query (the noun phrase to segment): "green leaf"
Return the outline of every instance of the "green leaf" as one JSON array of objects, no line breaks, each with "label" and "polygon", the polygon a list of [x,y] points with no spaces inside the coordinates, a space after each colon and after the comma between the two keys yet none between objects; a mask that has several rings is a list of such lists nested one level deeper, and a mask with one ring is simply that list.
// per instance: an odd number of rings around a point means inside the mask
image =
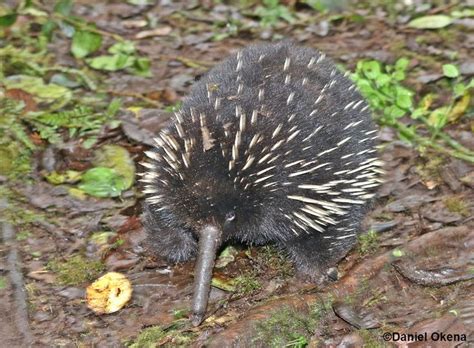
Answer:
[{"label": "green leaf", "polygon": [[474,8],[465,8],[467,9],[460,10],[456,10],[452,12],[451,11],[451,16],[457,18],[474,17]]},{"label": "green leaf", "polygon": [[235,257],[238,253],[238,251],[235,247],[231,246],[227,246],[218,256],[215,266],[217,268],[223,268],[235,260]]},{"label": "green leaf", "polygon": [[71,0],[59,0],[56,4],[54,8],[54,12],[59,13],[65,16],[68,16],[71,12],[73,5],[73,1]]},{"label": "green leaf", "polygon": [[370,79],[374,79],[378,78],[381,73],[381,67],[379,62],[377,61],[367,61],[369,62],[364,62],[362,66],[362,70],[366,77]]},{"label": "green leaf", "polygon": [[8,27],[14,24],[15,23],[17,18],[17,14],[16,13],[12,13],[6,15],[0,16],[0,27]]},{"label": "green leaf", "polygon": [[151,77],[150,64],[150,60],[147,58],[137,58],[133,66],[133,73],[136,75],[146,77]]},{"label": "green leaf", "polygon": [[88,170],[82,177],[81,183],[78,187],[89,195],[97,197],[116,197],[120,195],[123,190],[127,187],[123,177],[111,168],[101,167],[97,167]]},{"label": "green leaf", "polygon": [[122,42],[118,42],[111,46],[108,50],[109,53],[114,54],[123,54],[130,55],[134,54],[136,50],[133,42],[129,41],[126,41]]},{"label": "green leaf", "polygon": [[463,96],[466,90],[467,90],[466,86],[462,83],[456,83],[453,88],[454,96],[457,98]]},{"label": "green leaf", "polygon": [[459,70],[458,69],[455,65],[451,64],[444,64],[442,67],[444,75],[449,78],[455,78],[459,76],[460,74]]},{"label": "green leaf", "polygon": [[397,60],[395,64],[395,69],[398,70],[405,71],[408,66],[409,62],[410,61],[406,58],[401,58]]},{"label": "green leaf", "polygon": [[102,41],[102,36],[98,34],[88,31],[76,31],[73,37],[71,47],[71,51],[73,55],[77,58],[83,58],[92,53],[96,51],[101,47]]},{"label": "green leaf", "polygon": [[404,71],[396,70],[395,70],[392,75],[393,78],[398,81],[402,81],[404,80],[406,76]]},{"label": "green leaf", "polygon": [[114,98],[110,103],[108,107],[107,108],[106,113],[108,117],[114,117],[119,110],[122,104],[122,100],[119,98]]},{"label": "green leaf", "polygon": [[26,7],[21,9],[21,14],[24,16],[30,16],[35,17],[39,19],[48,18],[49,16],[50,15],[46,12],[35,7]]},{"label": "green leaf", "polygon": [[426,111],[421,108],[418,108],[416,109],[412,112],[411,117],[413,119],[417,119],[422,116],[425,115]]},{"label": "green leaf", "polygon": [[439,130],[443,128],[446,124],[448,120],[448,117],[449,107],[444,106],[434,110],[429,116],[428,119],[428,124],[437,130]]},{"label": "green leaf", "polygon": [[392,105],[385,109],[385,113],[389,116],[389,119],[394,120],[395,120],[405,115],[406,111],[402,109],[395,105]]},{"label": "green leaf", "polygon": [[91,137],[83,141],[82,146],[83,147],[86,149],[91,149],[93,145],[95,145],[97,142],[97,137]]},{"label": "green leaf", "polygon": [[411,94],[407,92],[404,88],[400,87],[397,90],[396,103],[401,109],[410,110],[412,107],[412,101]]},{"label": "green leaf", "polygon": [[79,181],[81,177],[81,172],[71,170],[67,170],[67,171],[63,173],[59,173],[55,171],[46,174],[45,176],[46,180],[52,184],[57,185],[67,183],[75,183]]},{"label": "green leaf", "polygon": [[29,136],[25,131],[25,130],[19,123],[15,123],[11,125],[10,126],[10,130],[14,135],[16,139],[20,141],[27,147],[31,150],[35,150],[36,148],[35,144],[32,142]]},{"label": "green leaf", "polygon": [[408,25],[410,27],[420,29],[437,29],[446,27],[452,23],[452,18],[448,16],[444,15],[432,15],[430,16],[425,16],[417,18],[409,22]]},{"label": "green leaf", "polygon": [[279,4],[279,0],[263,0],[263,4],[268,7],[271,8],[277,7]]},{"label": "green leaf", "polygon": [[330,1],[318,0],[305,0],[302,2],[306,4],[309,6],[313,9],[317,11],[322,12],[327,11],[331,5],[331,3]]},{"label": "green leaf", "polygon": [[97,231],[99,232],[94,232],[89,238],[89,240],[93,242],[94,244],[101,245],[107,244],[111,239],[112,238],[116,236],[117,234],[116,232],[106,231]]},{"label": "green leaf", "polygon": [[114,169],[116,173],[120,175],[123,180],[123,189],[128,189],[133,184],[135,176],[135,166],[127,150],[123,147],[116,145],[105,145],[96,151],[94,162],[93,162],[95,166],[100,167],[106,167]]},{"label": "green leaf", "polygon": [[389,75],[383,74],[381,74],[377,76],[376,82],[377,86],[382,87],[388,85],[391,81],[391,79]]},{"label": "green leaf", "polygon": [[135,57],[122,54],[116,54],[111,56],[101,56],[89,59],[86,62],[93,68],[99,70],[111,71],[115,71],[130,67],[134,64],[136,58]]},{"label": "green leaf", "polygon": [[399,131],[398,134],[400,139],[405,142],[410,144],[413,142],[413,138],[414,138],[416,134],[416,130],[415,127],[407,127],[404,129]]},{"label": "green leaf", "polygon": [[47,39],[49,41],[51,40],[53,31],[57,28],[57,25],[55,21],[49,20],[43,24],[41,31],[42,33]]},{"label": "green leaf", "polygon": [[55,84],[69,88],[76,88],[80,86],[81,84],[75,80],[71,80],[66,74],[60,73],[56,73],[58,74],[55,74],[51,77],[50,82]]},{"label": "green leaf", "polygon": [[291,24],[295,22],[295,19],[289,10],[284,6],[280,6],[279,9],[279,17]]},{"label": "green leaf", "polygon": [[405,255],[403,254],[405,254],[403,250],[396,248],[398,249],[394,249],[392,252],[392,255],[395,257],[401,257]]}]

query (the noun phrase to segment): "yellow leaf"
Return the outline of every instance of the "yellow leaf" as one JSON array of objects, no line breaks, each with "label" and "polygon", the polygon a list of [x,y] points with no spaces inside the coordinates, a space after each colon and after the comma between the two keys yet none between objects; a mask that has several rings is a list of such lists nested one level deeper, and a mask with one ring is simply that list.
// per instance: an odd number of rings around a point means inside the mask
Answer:
[{"label": "yellow leaf", "polygon": [[143,108],[139,106],[131,106],[126,109],[134,113],[137,118],[139,114],[139,113]]},{"label": "yellow leaf", "polygon": [[465,93],[462,98],[459,99],[451,110],[449,114],[448,115],[448,121],[451,122],[455,122],[464,114],[470,103],[470,95],[469,93]]},{"label": "yellow leaf", "polygon": [[109,272],[90,285],[87,289],[87,301],[88,307],[98,314],[109,314],[117,311],[124,307],[127,302],[131,299],[132,291],[132,287],[130,282],[123,274],[115,272]]},{"label": "yellow leaf", "polygon": [[424,111],[428,111],[432,104],[434,99],[433,96],[434,95],[430,93],[423,97],[419,104],[422,108]]}]

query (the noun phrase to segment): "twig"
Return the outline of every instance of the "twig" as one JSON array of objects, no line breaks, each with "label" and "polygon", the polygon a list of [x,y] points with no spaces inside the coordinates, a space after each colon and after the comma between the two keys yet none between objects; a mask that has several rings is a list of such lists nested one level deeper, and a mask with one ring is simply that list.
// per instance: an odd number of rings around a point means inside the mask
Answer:
[{"label": "twig", "polygon": [[181,56],[174,56],[162,55],[161,58],[169,60],[175,60],[180,62],[189,67],[194,68],[206,70],[214,66],[215,64],[216,63],[205,61],[200,61],[188,58]]},{"label": "twig", "polygon": [[459,3],[457,0],[456,2],[443,6],[435,8],[429,11],[428,12],[429,15],[433,15],[442,12],[444,12],[460,4]]},{"label": "twig", "polygon": [[105,92],[110,94],[117,96],[131,97],[134,98],[139,99],[157,108],[160,108],[164,106],[162,104],[142,95],[143,94],[131,92],[125,92],[109,90],[105,90],[101,92]]},{"label": "twig", "polygon": [[[447,134],[441,131],[434,135],[438,136],[450,146],[454,149],[458,151],[462,152],[470,156],[474,156],[474,152],[473,152],[462,145],[458,142],[453,139]],[[431,130],[432,126],[431,126],[426,118],[422,116],[418,117],[423,121],[423,123],[427,126],[431,133],[435,133]]]},{"label": "twig", "polygon": [[[15,337],[17,343],[21,346],[31,346],[33,341],[33,337],[28,319],[28,302],[25,289],[25,284],[22,272],[19,266],[21,261],[17,246],[14,242],[15,231],[12,225],[3,219],[0,223],[0,242],[7,246],[6,261],[6,265],[11,285],[12,298],[13,302],[11,306],[12,312],[5,317],[14,319],[11,326],[17,332],[10,332],[11,337],[19,333],[21,337]],[[0,199],[0,211],[7,209],[8,203],[5,199]],[[9,338],[7,334],[6,342]],[[5,340],[4,336],[1,340]]]},{"label": "twig", "polygon": [[453,151],[446,148],[432,141],[425,137],[421,136],[417,134],[413,134],[408,128],[408,127],[399,122],[395,123],[390,125],[388,125],[394,128],[407,138],[409,139],[411,138],[416,143],[423,146],[429,147],[441,153],[467,161],[474,164],[474,156],[458,151]]}]

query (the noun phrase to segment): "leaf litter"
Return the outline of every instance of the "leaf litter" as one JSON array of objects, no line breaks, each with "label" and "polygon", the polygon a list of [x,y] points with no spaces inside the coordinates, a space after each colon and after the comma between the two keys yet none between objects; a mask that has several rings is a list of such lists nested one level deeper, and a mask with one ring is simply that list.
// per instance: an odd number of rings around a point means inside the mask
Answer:
[{"label": "leaf litter", "polygon": [[[471,334],[474,317],[472,307],[472,243],[474,229],[472,87],[469,68],[472,33],[466,23],[473,17],[466,6],[413,2],[392,6],[379,2],[350,5],[341,1],[337,10],[325,6],[325,2],[298,1],[294,2],[260,1],[229,5],[133,2],[105,3],[59,0],[54,6],[4,4],[0,5],[0,40],[9,44],[0,49],[2,83],[0,87],[0,115],[1,193],[9,204],[2,207],[2,228],[13,223],[16,236],[0,259],[1,267],[16,252],[24,264],[26,299],[19,302],[1,301],[7,310],[25,318],[17,304],[29,306],[24,341],[48,346],[73,344],[141,347],[149,344],[221,347],[235,342],[256,346],[264,342],[297,347],[341,344],[382,345],[382,332],[395,329],[404,332],[439,331]],[[185,96],[195,78],[235,49],[259,40],[288,37],[327,52],[369,86],[374,79],[385,79],[384,98],[369,98],[383,128],[382,156],[386,163],[387,179],[365,224],[370,237],[361,237],[364,248],[355,248],[339,266],[340,280],[319,288],[296,277],[277,250],[239,246],[214,274],[226,290],[212,288],[209,317],[200,328],[192,328],[186,320],[192,288],[192,263],[171,266],[149,252],[140,222],[140,191],[134,183],[135,165],[149,146],[153,135],[166,124],[175,103]],[[74,278],[71,284],[60,280],[70,260],[76,269],[103,270],[86,262],[124,273],[134,287],[131,302],[115,314],[95,316],[84,303],[85,289],[96,277]],[[10,281],[13,271],[0,280],[0,294],[4,300],[16,293]],[[6,343],[19,336],[20,321],[10,320],[5,327]],[[31,34],[41,39],[34,43],[25,39]]]}]

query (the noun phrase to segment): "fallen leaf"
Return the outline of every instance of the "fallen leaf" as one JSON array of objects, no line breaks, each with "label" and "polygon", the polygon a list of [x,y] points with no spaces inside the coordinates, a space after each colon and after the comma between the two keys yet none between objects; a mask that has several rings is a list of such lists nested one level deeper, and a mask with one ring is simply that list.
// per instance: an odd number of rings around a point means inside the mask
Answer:
[{"label": "fallen leaf", "polygon": [[429,16],[425,16],[414,19],[408,23],[409,27],[420,29],[437,29],[446,27],[452,23],[452,18],[448,16],[444,15],[433,15]]},{"label": "fallen leaf", "polygon": [[109,71],[115,71],[123,69],[132,66],[135,60],[135,57],[122,54],[115,54],[113,55],[107,55],[95,57],[87,60],[87,62],[93,69]]},{"label": "fallen leaf", "polygon": [[76,31],[74,34],[71,45],[71,53],[77,58],[83,58],[92,53],[96,51],[101,47],[102,43],[102,36],[98,34],[88,31]]},{"label": "fallen leaf", "polygon": [[82,177],[81,182],[78,186],[79,189],[94,197],[116,197],[120,195],[122,191],[128,187],[127,183],[123,176],[118,173],[115,169],[104,167],[96,167],[88,170]]},{"label": "fallen leaf", "polygon": [[88,307],[96,313],[99,314],[108,314],[116,312],[125,306],[126,303],[131,299],[132,291],[132,287],[130,281],[123,274],[115,272],[109,272],[87,287],[87,292],[86,296]]},{"label": "fallen leaf", "polygon": [[133,184],[135,176],[135,167],[134,163],[126,149],[120,146],[116,145],[105,145],[100,148],[95,154],[95,158],[93,162],[96,167],[105,167],[112,168],[122,177],[125,184],[125,189],[127,189]]},{"label": "fallen leaf", "polygon": [[459,76],[460,74],[459,70],[455,65],[451,64],[444,64],[442,67],[444,76],[448,77],[449,78],[455,78]]},{"label": "fallen leaf", "polygon": [[448,115],[448,121],[451,122],[455,122],[463,115],[464,115],[468,107],[469,107],[471,98],[469,93],[466,93],[463,97],[459,99],[451,110]]},{"label": "fallen leaf", "polygon": [[142,39],[150,37],[159,36],[165,36],[170,34],[172,30],[173,29],[169,26],[163,26],[165,27],[160,27],[155,29],[142,31],[136,34],[135,37],[137,39]]},{"label": "fallen leaf", "polygon": [[23,110],[24,113],[31,111],[37,111],[37,104],[34,99],[32,95],[28,93],[21,89],[9,89],[5,92],[5,96],[8,98],[16,100],[20,100],[24,102],[25,106]]},{"label": "fallen leaf", "polygon": [[52,104],[51,108],[56,109],[60,108],[67,104],[72,99],[72,92],[66,88],[53,83],[45,84],[42,78],[23,75],[13,75],[2,80],[7,89],[19,89],[31,94],[37,103],[50,103]]}]

